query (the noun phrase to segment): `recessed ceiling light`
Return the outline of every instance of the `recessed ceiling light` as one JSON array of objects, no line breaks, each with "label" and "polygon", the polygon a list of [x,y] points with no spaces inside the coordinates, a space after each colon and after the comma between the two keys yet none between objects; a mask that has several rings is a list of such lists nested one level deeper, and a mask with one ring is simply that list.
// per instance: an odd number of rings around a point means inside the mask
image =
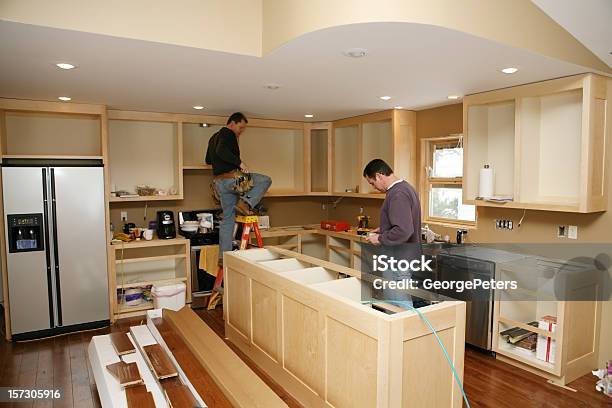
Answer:
[{"label": "recessed ceiling light", "polygon": [[452,100],[456,100],[460,98],[460,96],[456,95],[451,95],[447,96],[447,99]]},{"label": "recessed ceiling light", "polygon": [[192,109],[200,110],[204,109],[204,106],[197,105],[192,107],[194,108]]},{"label": "recessed ceiling light", "polygon": [[276,90],[280,88],[280,85],[271,83],[272,84],[268,84],[264,85],[264,88],[271,90]]},{"label": "recessed ceiling light", "polygon": [[367,54],[367,49],[361,48],[351,48],[344,51],[343,54],[344,55],[348,57],[355,58],[361,58],[366,56]]},{"label": "recessed ceiling light", "polygon": [[382,96],[379,98],[386,101],[391,99],[391,97],[389,96]]},{"label": "recessed ceiling light", "polygon": [[506,74],[512,74],[518,71],[518,68],[513,67],[509,67],[507,68],[501,69],[501,73],[502,72]]},{"label": "recessed ceiling light", "polygon": [[305,114],[304,117],[307,118],[312,118],[315,116],[312,114]]},{"label": "recessed ceiling light", "polygon": [[403,107],[401,106],[395,106],[394,109],[403,109]]},{"label": "recessed ceiling light", "polygon": [[71,99],[71,97],[63,96],[58,97],[59,100],[64,101],[70,101]]},{"label": "recessed ceiling light", "polygon": [[59,68],[66,70],[68,70],[76,68],[76,66],[72,64],[68,63],[58,63],[55,65]]}]

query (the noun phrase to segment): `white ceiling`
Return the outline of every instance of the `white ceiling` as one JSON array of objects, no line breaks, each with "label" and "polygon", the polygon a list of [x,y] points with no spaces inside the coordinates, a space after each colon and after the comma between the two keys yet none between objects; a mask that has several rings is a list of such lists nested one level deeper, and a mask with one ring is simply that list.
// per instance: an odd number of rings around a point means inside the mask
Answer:
[{"label": "white ceiling", "polygon": [[535,4],[591,51],[609,66],[612,67],[612,0],[532,0]]},{"label": "white ceiling", "polygon": [[[264,58],[229,54],[192,48],[0,21],[0,97],[53,100],[62,95],[72,96],[74,102],[99,103],[118,109],[166,112],[203,113],[224,115],[240,110],[253,117],[302,120],[305,113],[314,113],[314,121],[332,120],[390,108],[397,105],[416,110],[449,103],[446,95],[455,94],[462,95],[585,72],[585,68],[459,32],[433,26],[403,23],[371,23],[342,26],[311,33],[291,41]],[[358,59],[346,58],[341,52],[353,46],[369,49],[368,57]],[[67,71],[57,69],[53,63],[65,61],[78,65],[78,69]],[[498,69],[514,65],[521,70],[513,75],[501,74]],[[273,91],[263,88],[266,83],[278,83],[282,88]],[[206,106],[205,111],[194,111],[192,106],[198,104]],[[379,100],[382,95],[392,96],[390,101]]]}]

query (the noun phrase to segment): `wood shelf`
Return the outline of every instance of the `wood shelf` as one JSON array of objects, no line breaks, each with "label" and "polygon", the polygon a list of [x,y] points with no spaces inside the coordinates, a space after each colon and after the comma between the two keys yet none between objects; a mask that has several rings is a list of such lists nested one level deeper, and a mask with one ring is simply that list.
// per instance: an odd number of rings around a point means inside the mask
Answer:
[{"label": "wood shelf", "polygon": [[150,310],[154,308],[154,305],[153,301],[145,301],[141,304],[136,306],[128,306],[122,303],[118,304],[118,313],[143,312],[142,311]]},{"label": "wood shelf", "polygon": [[361,193],[341,192],[334,192],[330,194],[331,196],[344,197],[365,198],[382,199],[386,198],[384,193]]},{"label": "wood shelf", "polygon": [[154,239],[149,241],[143,240],[127,242],[117,243],[110,243],[112,249],[118,250],[122,247],[125,249],[133,248],[152,247],[161,246],[180,245],[184,245],[189,241],[181,236],[180,238],[166,239]]},{"label": "wood shelf", "polygon": [[527,353],[522,352],[519,347],[512,345],[508,343],[505,340],[501,339],[499,341],[499,345],[496,352],[528,365],[539,369],[548,373],[555,374],[555,365],[538,359],[535,356],[536,352],[533,352],[533,357],[529,357]]},{"label": "wood shelf", "polygon": [[184,165],[183,168],[183,170],[212,170],[212,165]]},{"label": "wood shelf", "polygon": [[150,196],[128,197],[123,198],[121,197],[110,197],[108,202],[129,202],[150,201],[163,201],[180,200],[184,199],[182,195],[171,195],[163,196],[159,195],[157,196]]},{"label": "wood shelf", "polygon": [[513,326],[518,327],[522,329],[527,330],[533,333],[544,336],[549,337],[552,339],[556,339],[556,332],[551,332],[526,324],[522,322],[511,319],[505,318],[500,316],[498,319],[499,322],[509,326]]},{"label": "wood shelf", "polygon": [[117,264],[124,264],[142,262],[148,262],[161,261],[175,259],[182,259],[186,258],[186,254],[178,254],[174,255],[153,256],[149,257],[132,258],[124,259],[116,259],[115,262]]},{"label": "wood shelf", "polygon": [[495,202],[478,199],[469,201],[466,201],[463,203],[472,203],[477,206],[484,207],[510,208],[515,209],[542,210],[555,211],[572,212],[576,212],[580,210],[578,204],[574,205],[562,205],[530,203],[522,203],[513,201],[503,202]]},{"label": "wood shelf", "polygon": [[103,156],[95,155],[35,155],[31,155],[9,154],[3,154],[2,157],[4,159],[65,159],[76,160],[80,159],[87,160],[103,160]]},{"label": "wood shelf", "polygon": [[270,190],[272,191],[268,191],[265,195],[267,197],[285,197],[298,196],[302,196],[306,195],[306,193],[302,191],[288,190]]}]

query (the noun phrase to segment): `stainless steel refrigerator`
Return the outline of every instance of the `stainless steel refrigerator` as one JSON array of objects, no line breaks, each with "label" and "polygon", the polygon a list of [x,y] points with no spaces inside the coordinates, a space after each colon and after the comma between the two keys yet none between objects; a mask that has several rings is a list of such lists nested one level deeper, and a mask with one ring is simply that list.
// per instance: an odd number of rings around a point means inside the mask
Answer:
[{"label": "stainless steel refrigerator", "polygon": [[79,330],[101,327],[109,324],[109,293],[107,275],[105,212],[103,167],[100,160],[57,160],[44,163],[22,160],[5,160],[2,164],[2,179],[8,279],[8,298],[4,302],[10,306],[10,323],[14,340],[30,339]]}]

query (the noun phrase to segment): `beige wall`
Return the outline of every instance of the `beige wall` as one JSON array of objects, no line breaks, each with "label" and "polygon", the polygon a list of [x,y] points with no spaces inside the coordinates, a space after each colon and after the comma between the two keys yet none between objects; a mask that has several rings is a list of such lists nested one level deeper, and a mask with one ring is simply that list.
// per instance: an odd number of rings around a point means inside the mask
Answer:
[{"label": "beige wall", "polygon": [[349,24],[373,22],[402,22],[434,25],[463,32],[607,73],[612,70],[530,1],[478,0],[383,0],[374,2],[370,0],[208,0],[182,0],[173,2],[137,0],[126,1],[112,0],[101,2],[86,2],[75,0],[58,0],[51,2],[31,0],[1,0],[0,19],[29,24],[186,46],[247,55],[261,56],[298,37],[317,30]]},{"label": "beige wall", "polygon": [[51,2],[32,0],[1,0],[0,5],[0,19],[29,24],[142,40],[256,56],[262,56],[262,0],[226,0],[220,1],[182,0],[171,2],[156,0],[151,1],[143,0],[108,0],[104,1],[56,0]]}]

